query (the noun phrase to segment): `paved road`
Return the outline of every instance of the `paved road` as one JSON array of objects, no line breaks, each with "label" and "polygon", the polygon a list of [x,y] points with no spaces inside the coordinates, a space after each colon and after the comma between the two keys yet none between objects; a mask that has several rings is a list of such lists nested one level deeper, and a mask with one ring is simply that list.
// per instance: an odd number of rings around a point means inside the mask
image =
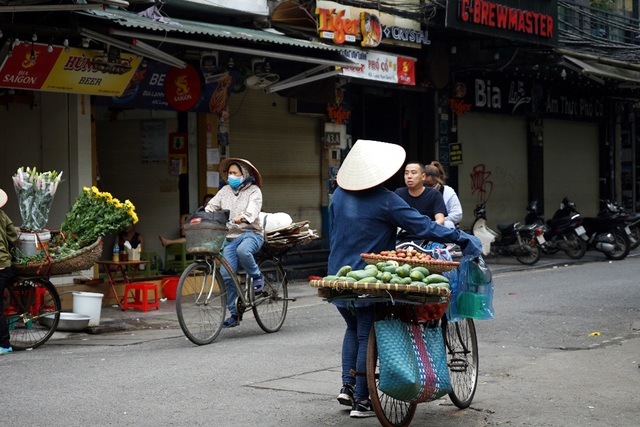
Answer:
[{"label": "paved road", "polygon": [[[378,426],[377,419],[352,420],[334,399],[340,382],[339,361],[342,322],[330,305],[322,302],[305,282],[291,285],[291,294],[299,299],[292,305],[284,328],[276,334],[264,334],[249,315],[238,329],[224,330],[214,345],[196,347],[185,339],[178,327],[172,301],[163,302],[160,311],[144,313],[103,308],[104,334],[58,334],[41,349],[0,357],[0,372],[10,391],[0,395],[4,424],[57,425],[179,425],[212,424],[224,426],[250,425],[273,426],[339,425]],[[633,258],[611,264],[597,256],[584,265],[571,265],[562,260],[552,261],[544,268],[528,270],[505,260],[490,261],[496,284],[495,305],[498,316],[493,321],[477,322],[480,340],[480,378],[478,390],[471,409],[459,412],[447,398],[420,405],[412,425],[458,426],[513,425],[550,426],[637,426],[640,419],[637,392],[640,388],[640,318],[639,263]],[[600,336],[589,336],[594,331],[602,332]]]}]

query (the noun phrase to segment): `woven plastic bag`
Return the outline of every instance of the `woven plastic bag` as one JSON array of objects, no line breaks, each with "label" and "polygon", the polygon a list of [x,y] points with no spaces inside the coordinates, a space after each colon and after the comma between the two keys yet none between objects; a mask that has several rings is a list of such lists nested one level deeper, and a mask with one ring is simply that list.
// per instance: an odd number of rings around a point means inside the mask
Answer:
[{"label": "woven plastic bag", "polygon": [[427,360],[430,366],[426,368],[425,386],[421,395],[416,401],[416,403],[425,402],[435,400],[451,392],[452,388],[449,373],[449,368],[447,362],[443,336],[441,328],[437,327],[433,328],[422,328],[422,339],[428,354]]},{"label": "woven plastic bag", "polygon": [[376,321],[374,324],[380,369],[380,377],[378,387],[382,392],[398,400],[409,401],[417,399],[421,394],[423,390],[422,380],[420,371],[422,362],[416,357],[416,344],[411,325],[398,319]]}]

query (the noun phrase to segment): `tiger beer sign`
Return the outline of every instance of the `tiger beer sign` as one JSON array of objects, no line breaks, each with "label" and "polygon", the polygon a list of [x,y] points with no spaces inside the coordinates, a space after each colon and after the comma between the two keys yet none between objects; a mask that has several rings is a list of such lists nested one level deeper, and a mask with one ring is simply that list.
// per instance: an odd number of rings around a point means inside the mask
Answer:
[{"label": "tiger beer sign", "polygon": [[318,26],[318,33],[321,38],[333,40],[334,44],[357,43],[362,47],[374,48],[383,43],[419,48],[422,44],[429,45],[428,32],[420,30],[420,22],[369,9],[365,9],[342,5],[336,2],[320,0],[316,2],[316,11]]}]

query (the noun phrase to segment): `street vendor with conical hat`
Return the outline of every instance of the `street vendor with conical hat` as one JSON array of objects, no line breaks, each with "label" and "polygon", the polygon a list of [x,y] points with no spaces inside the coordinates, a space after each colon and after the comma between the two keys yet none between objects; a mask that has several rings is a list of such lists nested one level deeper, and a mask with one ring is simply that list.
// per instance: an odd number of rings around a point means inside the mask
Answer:
[{"label": "street vendor with conical hat", "polygon": [[[232,224],[227,235],[227,241],[223,250],[224,257],[236,273],[240,265],[253,279],[253,286],[256,293],[262,292],[264,287],[264,279],[255,260],[254,256],[260,249],[264,242],[263,228],[260,222],[259,215],[262,208],[262,178],[257,168],[248,161],[240,158],[226,158],[219,163],[219,172],[224,182],[228,184],[222,187],[212,199],[206,204],[205,211],[210,212],[221,210],[229,210],[229,220]],[[236,308],[237,293],[233,280],[224,267],[221,271],[226,286],[230,316],[222,325],[227,328],[237,326],[241,320]]]},{"label": "street vendor with conical hat", "polygon": [[[2,209],[0,211],[0,355],[11,353],[12,349],[10,342],[8,323],[3,311],[4,303],[4,291],[7,286],[10,285],[13,278],[11,263],[12,255],[11,257],[10,247],[16,244],[18,237],[12,221]],[[0,208],[1,208],[7,203],[8,197],[5,191],[0,188]]]},{"label": "street vendor with conical hat", "polygon": [[[461,231],[441,226],[411,207],[395,193],[385,188],[382,184],[396,173],[404,163],[406,155],[405,150],[399,145],[376,141],[358,140],[348,154],[338,172],[337,179],[338,188],[334,191],[329,211],[331,228],[331,236],[328,274],[335,275],[342,266],[349,265],[355,270],[364,268],[366,264],[360,256],[361,253],[377,253],[395,248],[397,228],[402,228],[421,238],[443,243],[458,243],[465,255],[477,256],[481,254],[481,243],[477,238]],[[342,379],[343,385],[338,396],[339,403],[352,406],[351,417],[366,417],[374,415],[369,396],[366,375],[352,376],[352,372],[365,373],[368,337],[375,315],[375,305],[363,297],[355,301],[333,300],[347,325],[342,347]]]}]

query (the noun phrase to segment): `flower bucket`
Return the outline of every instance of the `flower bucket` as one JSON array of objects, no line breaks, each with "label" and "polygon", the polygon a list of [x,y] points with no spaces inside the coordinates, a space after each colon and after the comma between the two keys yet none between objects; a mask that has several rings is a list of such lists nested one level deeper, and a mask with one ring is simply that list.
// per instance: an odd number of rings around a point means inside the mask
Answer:
[{"label": "flower bucket", "polygon": [[43,249],[47,249],[51,236],[50,231],[28,232],[19,231],[18,234],[17,248],[24,257],[32,257],[37,255],[43,251]]}]

